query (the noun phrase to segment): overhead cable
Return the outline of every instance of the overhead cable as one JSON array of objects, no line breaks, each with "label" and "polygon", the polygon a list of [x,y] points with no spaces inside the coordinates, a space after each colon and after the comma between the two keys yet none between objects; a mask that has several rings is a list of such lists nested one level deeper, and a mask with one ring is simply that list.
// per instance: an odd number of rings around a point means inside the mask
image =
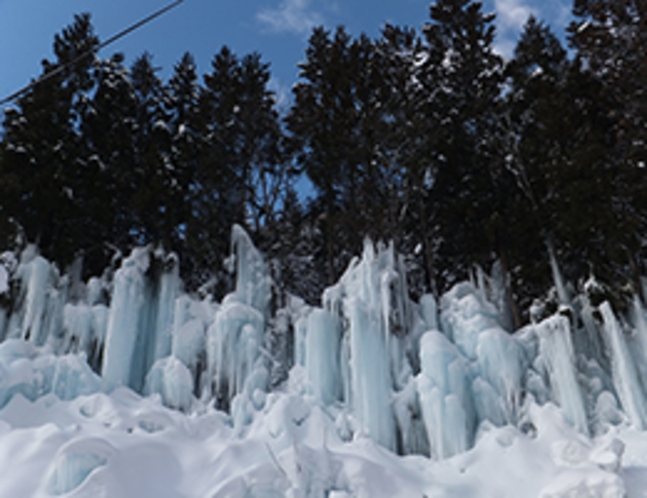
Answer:
[{"label": "overhead cable", "polygon": [[184,0],[176,0],[139,21],[124,29],[97,46],[86,51],[80,54],[71,60],[57,67],[52,71],[42,75],[29,84],[0,101],[0,106],[12,101],[30,90],[36,86],[64,71],[68,67],[77,63],[84,58],[99,51],[107,46],[124,37],[184,2]]}]

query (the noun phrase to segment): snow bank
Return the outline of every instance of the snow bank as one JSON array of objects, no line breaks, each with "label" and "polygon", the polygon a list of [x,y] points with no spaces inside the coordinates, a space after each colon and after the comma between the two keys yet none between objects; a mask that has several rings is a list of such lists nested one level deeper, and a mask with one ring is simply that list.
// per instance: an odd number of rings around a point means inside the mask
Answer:
[{"label": "snow bank", "polygon": [[487,426],[471,450],[440,461],[419,456],[399,457],[366,438],[345,443],[337,435],[333,414],[295,394],[269,393],[263,407],[255,411],[244,438],[237,436],[222,413],[206,407],[190,416],[165,408],[157,397],[141,398],[127,389],[118,388],[109,395],[97,393],[66,401],[44,396],[32,403],[17,395],[0,413],[0,498],[22,496],[47,497],[128,496],[177,498],[243,496],[411,498],[416,496],[506,498],[566,497],[570,496],[605,497],[639,496],[647,484],[647,435],[634,429],[616,429],[592,441],[573,429],[554,405],[532,406],[529,416],[537,431],[532,438],[511,426]]}]

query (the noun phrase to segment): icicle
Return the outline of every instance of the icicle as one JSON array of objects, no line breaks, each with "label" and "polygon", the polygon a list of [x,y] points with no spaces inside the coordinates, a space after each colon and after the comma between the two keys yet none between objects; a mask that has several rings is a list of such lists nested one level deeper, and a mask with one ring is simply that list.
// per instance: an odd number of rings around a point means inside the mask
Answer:
[{"label": "icicle", "polygon": [[260,311],[244,304],[230,300],[225,300],[221,308],[217,311],[214,323],[209,328],[207,332],[207,358],[209,375],[213,382],[213,391],[217,397],[220,406],[225,406],[237,394],[241,392],[248,375],[252,372],[256,359],[260,354],[260,349],[263,345],[264,329],[264,321]]},{"label": "icicle", "polygon": [[342,393],[341,375],[339,362],[341,338],[341,326],[337,317],[323,309],[315,309],[310,314],[308,318],[305,353],[305,364],[307,377],[311,391],[320,401],[327,405],[339,400]]},{"label": "icicle", "polygon": [[639,296],[636,295],[633,301],[632,308],[633,319],[636,330],[636,341],[638,346],[634,352],[634,359],[636,360],[636,364],[640,373],[643,386],[647,386],[647,322],[644,311]]},{"label": "icicle", "polygon": [[420,306],[422,318],[424,322],[425,330],[439,330],[438,315],[437,305],[435,297],[431,294],[424,294],[420,299]]},{"label": "icicle", "polygon": [[102,375],[107,386],[111,388],[121,385],[131,386],[133,358],[142,363],[145,359],[135,354],[140,332],[140,316],[146,303],[146,288],[144,274],[149,265],[149,250],[140,248],[133,250],[131,256],[124,261],[121,268],[116,272],[114,279],[114,288],[108,320]]},{"label": "icicle", "polygon": [[216,313],[215,319],[207,331],[207,353],[208,373],[218,405],[226,408],[236,395],[242,393],[244,387],[249,384],[251,376],[256,376],[257,364],[264,347],[266,321],[268,317],[271,294],[271,280],[268,268],[261,253],[256,249],[247,233],[240,226],[235,225],[232,230],[232,249],[236,264],[236,290],[224,298],[221,306]]},{"label": "icicle", "polygon": [[235,224],[232,229],[232,254],[235,254],[236,266],[236,285],[235,296],[238,301],[259,310],[266,319],[271,295],[271,280],[268,267],[261,253],[254,246],[249,236],[241,226]]},{"label": "icicle", "polygon": [[47,338],[44,323],[48,309],[48,291],[52,285],[50,264],[42,256],[36,256],[30,264],[29,280],[27,286],[27,290],[25,310],[25,316],[22,326],[21,338],[42,346]]},{"label": "icicle", "polygon": [[178,293],[180,284],[179,273],[179,265],[177,256],[174,253],[167,256],[162,253],[157,253],[156,257],[163,262],[164,267],[158,278],[159,282],[156,288],[156,295],[154,299],[153,335],[155,342],[153,356],[153,362],[166,357],[171,353],[172,339],[172,334],[174,319],[175,303]]},{"label": "icicle", "polygon": [[[497,425],[503,425],[507,423],[515,424],[521,400],[521,381],[522,373],[520,348],[516,341],[501,328],[491,328],[480,333],[478,339],[477,353],[478,361],[476,366],[483,380],[491,387],[491,391],[494,395],[492,402],[484,400],[482,407],[487,408],[479,412],[481,420],[488,419]],[[478,390],[487,397],[487,393],[482,389]],[[496,404],[493,411],[486,409],[492,406]],[[475,398],[480,398],[475,391]]]},{"label": "icicle", "polygon": [[606,300],[599,308],[604,322],[603,329],[608,348],[611,352],[612,374],[613,382],[624,410],[633,424],[640,429],[645,429],[647,422],[647,405],[642,387],[639,380],[633,360],[629,352],[624,336],[609,304]]},{"label": "icicle", "polygon": [[415,378],[432,457],[440,459],[447,458],[470,448],[473,442],[474,430],[474,410],[464,360],[460,353],[443,334],[437,331],[431,331],[422,336],[420,351],[421,373]]},{"label": "icicle", "polygon": [[550,386],[554,399],[564,412],[566,418],[576,429],[585,434],[589,433],[585,407],[581,388],[578,382],[575,366],[575,357],[572,343],[570,326],[567,318],[560,315],[553,315],[536,325],[535,329],[539,339],[539,353],[548,372]]},{"label": "icicle", "polygon": [[404,336],[411,332],[413,319],[407,294],[402,261],[396,257],[393,245],[378,244],[377,248],[366,238],[361,259],[353,259],[337,284],[326,289],[323,296],[324,308],[333,315],[339,317],[345,328],[341,346],[341,381],[345,400],[349,403],[356,418],[361,432],[391,449],[395,449],[395,423],[391,404],[392,390],[406,385],[411,369],[407,359]]},{"label": "icicle", "polygon": [[554,283],[557,293],[560,304],[569,304],[570,300],[563,279],[552,244],[547,244],[551,269]]},{"label": "icicle", "polygon": [[389,371],[389,364],[383,335],[375,314],[363,302],[356,298],[349,298],[344,306],[347,311],[350,324],[350,359],[352,386],[353,407],[361,428],[362,433],[390,450],[395,451],[395,429],[392,409],[390,404],[391,390],[391,381]]}]

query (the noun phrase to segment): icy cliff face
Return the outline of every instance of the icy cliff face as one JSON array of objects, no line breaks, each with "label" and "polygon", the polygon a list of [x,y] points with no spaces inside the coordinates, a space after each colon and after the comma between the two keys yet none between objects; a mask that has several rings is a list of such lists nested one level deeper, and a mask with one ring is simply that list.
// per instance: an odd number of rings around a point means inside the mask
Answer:
[{"label": "icy cliff face", "polygon": [[[500,278],[479,271],[475,282],[461,282],[438,300],[428,294],[415,303],[408,296],[404,264],[391,246],[366,242],[362,256],[353,260],[337,284],[324,291],[322,308],[309,307],[297,298],[286,299],[284,309],[272,309],[272,282],[267,263],[241,227],[233,227],[231,267],[236,271],[236,288],[219,303],[208,297],[201,300],[182,293],[177,258],[149,247],[134,250],[108,282],[105,278],[73,283],[30,247],[19,260],[3,255],[0,276],[1,305],[0,336],[0,407],[18,393],[32,400],[52,392],[63,399],[124,386],[141,393],[158,395],[167,406],[188,412],[206,404],[227,411],[235,435],[246,435],[267,405],[273,389],[320,406],[342,440],[373,440],[388,449],[402,454],[419,453],[443,460],[469,450],[489,428],[511,426],[531,434],[536,430],[532,414],[538,405],[555,404],[567,422],[582,435],[596,435],[621,422],[643,430],[647,424],[647,322],[644,308],[637,297],[629,316],[617,316],[607,301],[595,306],[589,298],[593,283],[578,296],[570,297],[559,277],[559,311],[513,333],[505,328],[509,321]],[[66,489],[65,476],[60,475],[52,480],[55,489]]]}]

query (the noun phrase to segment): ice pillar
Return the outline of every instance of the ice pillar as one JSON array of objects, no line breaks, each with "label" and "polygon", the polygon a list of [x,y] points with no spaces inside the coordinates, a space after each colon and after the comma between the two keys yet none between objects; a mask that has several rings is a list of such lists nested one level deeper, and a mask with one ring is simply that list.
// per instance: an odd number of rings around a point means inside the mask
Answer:
[{"label": "ice pillar", "polygon": [[623,408],[631,421],[636,427],[644,429],[647,422],[647,405],[638,374],[619,325],[608,302],[603,302],[599,308],[604,322],[603,326],[604,336],[611,354],[611,362],[613,382]]},{"label": "ice pillar", "polygon": [[353,408],[360,424],[362,433],[368,436],[388,449],[395,450],[395,427],[391,402],[392,387],[389,369],[389,357],[387,353],[384,337],[379,322],[379,314],[371,313],[362,301],[356,298],[350,298],[344,303],[350,323],[350,358]]},{"label": "ice pillar", "polygon": [[470,449],[473,442],[475,421],[473,404],[463,357],[444,335],[437,331],[429,331],[422,336],[420,350],[421,372],[416,378],[417,388],[424,422],[427,432],[432,457],[442,459]]},{"label": "ice pillar", "polygon": [[305,357],[305,364],[307,377],[312,394],[325,404],[330,404],[340,399],[342,388],[340,365],[341,326],[337,317],[325,310],[315,309],[309,314],[306,338]]},{"label": "ice pillar", "polygon": [[560,315],[554,315],[539,323],[536,327],[536,331],[539,338],[539,350],[548,374],[550,384],[554,399],[564,412],[567,419],[573,426],[584,434],[588,434],[588,424],[582,392],[577,378],[575,364],[575,356],[571,338],[571,332],[568,318]]}]

